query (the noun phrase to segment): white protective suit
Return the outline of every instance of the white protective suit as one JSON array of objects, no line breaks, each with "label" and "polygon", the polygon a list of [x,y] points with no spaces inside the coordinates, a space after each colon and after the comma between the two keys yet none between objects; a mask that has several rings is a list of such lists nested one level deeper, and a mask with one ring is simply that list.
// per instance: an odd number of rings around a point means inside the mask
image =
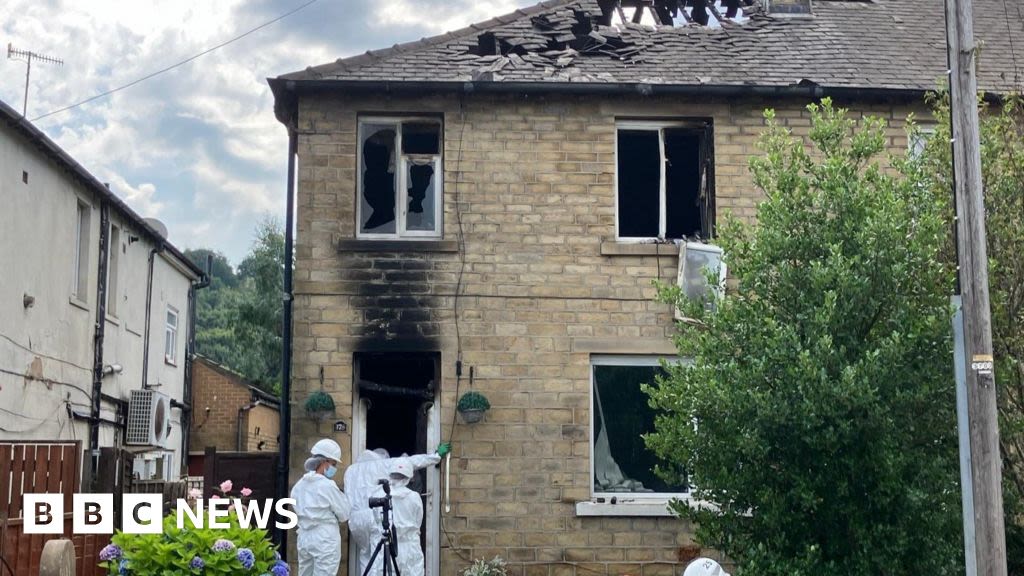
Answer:
[{"label": "white protective suit", "polygon": [[[404,462],[414,471],[438,464],[442,458],[437,453],[391,458],[386,458],[380,453],[368,450],[362,453],[346,471],[344,477],[345,492],[349,499],[351,510],[349,529],[357,551],[357,570],[354,576],[362,576],[381,534],[381,526],[380,519],[368,505],[369,498],[376,495],[379,488],[378,479],[388,478],[391,470],[396,462]],[[414,547],[419,550],[418,537]],[[424,573],[421,566],[418,574]],[[409,489],[418,498],[418,494]],[[422,504],[420,513],[422,517]],[[376,564],[381,564],[377,559]]]},{"label": "white protective suit", "polygon": [[350,514],[350,506],[347,497],[339,488],[335,481],[313,471],[307,473],[295,484],[290,495],[296,502],[295,507],[298,518],[297,530],[298,576],[336,576],[341,559],[341,540],[339,524],[348,521]]},{"label": "white protective suit", "polygon": [[[423,507],[420,493],[407,488],[413,472],[408,463],[398,460],[392,464],[390,479],[392,500],[392,519],[397,537],[398,546],[397,563],[401,576],[424,576],[424,557],[420,542],[420,531],[423,515]],[[378,556],[370,572],[370,576],[383,576],[383,564]],[[383,510],[378,508],[373,510],[376,522],[380,525]],[[385,491],[379,486],[373,497],[385,497]]]}]

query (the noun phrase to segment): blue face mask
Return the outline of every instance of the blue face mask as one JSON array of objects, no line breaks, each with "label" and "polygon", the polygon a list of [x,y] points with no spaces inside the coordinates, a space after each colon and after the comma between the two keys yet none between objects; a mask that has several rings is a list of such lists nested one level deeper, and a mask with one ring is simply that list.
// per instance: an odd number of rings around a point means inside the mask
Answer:
[{"label": "blue face mask", "polygon": [[330,465],[325,471],[324,475],[329,479],[332,479],[335,475],[337,471],[337,467],[333,465]]}]

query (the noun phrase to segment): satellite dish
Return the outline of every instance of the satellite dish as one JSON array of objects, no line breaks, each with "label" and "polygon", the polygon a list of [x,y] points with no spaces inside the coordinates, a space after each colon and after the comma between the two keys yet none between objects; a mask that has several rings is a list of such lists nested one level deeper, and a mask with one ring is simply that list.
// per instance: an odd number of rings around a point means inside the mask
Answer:
[{"label": "satellite dish", "polygon": [[159,220],[155,218],[144,218],[144,222],[156,231],[162,238],[166,239],[168,235],[168,230],[165,224]]}]

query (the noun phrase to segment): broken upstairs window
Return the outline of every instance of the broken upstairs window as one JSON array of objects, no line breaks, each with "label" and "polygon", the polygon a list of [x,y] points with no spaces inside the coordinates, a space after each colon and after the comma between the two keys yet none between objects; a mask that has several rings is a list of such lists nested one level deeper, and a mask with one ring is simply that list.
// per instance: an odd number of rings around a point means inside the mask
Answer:
[{"label": "broken upstairs window", "polygon": [[645,121],[617,123],[617,229],[619,239],[634,240],[705,238],[711,237],[714,216],[712,134],[710,121],[664,123]]},{"label": "broken upstairs window", "polygon": [[439,119],[423,118],[386,118],[375,117],[359,119],[359,162],[357,216],[359,226],[358,237],[369,238],[441,237],[442,202],[441,123]]}]

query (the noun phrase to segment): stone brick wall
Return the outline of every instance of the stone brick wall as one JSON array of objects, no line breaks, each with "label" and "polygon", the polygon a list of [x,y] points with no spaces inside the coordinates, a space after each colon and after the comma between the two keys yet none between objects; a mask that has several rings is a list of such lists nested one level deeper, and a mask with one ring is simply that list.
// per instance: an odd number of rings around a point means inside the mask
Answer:
[{"label": "stone brick wall", "polygon": [[[681,98],[431,95],[409,100],[392,95],[370,98],[325,94],[300,98],[298,216],[295,297],[293,404],[321,386],[335,397],[339,418],[352,421],[353,352],[369,350],[429,350],[441,353],[440,407],[446,439],[456,397],[455,365],[460,349],[465,370],[475,368],[474,388],[488,395],[493,407],[480,425],[455,424],[450,514],[442,514],[442,574],[455,574],[468,558],[503,556],[513,563],[510,575],[679,574],[681,563],[699,552],[687,522],[667,517],[577,517],[575,502],[590,500],[590,357],[597,353],[638,354],[673,353],[670,307],[656,302],[652,279],[673,280],[677,269],[676,248],[615,243],[615,119],[712,117],[718,220],[727,212],[753,222],[759,196],[746,169],[768,105],[777,108],[780,120],[797,134],[807,135],[811,123],[801,101],[718,101]],[[444,117],[444,238],[429,251],[396,250],[369,252],[365,242],[355,242],[357,113],[436,113]],[[857,113],[879,114],[894,122],[888,136],[893,149],[906,149],[903,119],[916,105],[885,103],[854,107]],[[293,418],[291,478],[299,476],[306,448],[319,436],[313,423]],[[350,436],[336,436],[349,457]]]}]

